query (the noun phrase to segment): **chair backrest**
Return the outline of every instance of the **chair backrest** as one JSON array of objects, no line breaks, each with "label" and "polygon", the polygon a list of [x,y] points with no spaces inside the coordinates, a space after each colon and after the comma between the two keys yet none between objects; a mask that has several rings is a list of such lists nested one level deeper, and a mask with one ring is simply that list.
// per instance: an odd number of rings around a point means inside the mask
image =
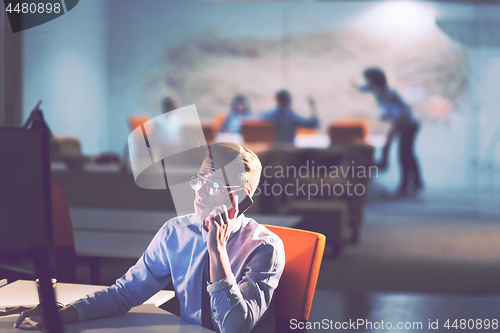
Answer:
[{"label": "chair backrest", "polygon": [[296,131],[296,135],[317,135],[319,132],[319,130],[314,128],[308,128],[298,127]]},{"label": "chair backrest", "polygon": [[74,237],[70,213],[63,185],[53,182],[52,187],[53,224],[54,228],[54,240],[56,261],[57,279],[61,282],[75,282],[76,276]]},{"label": "chair backrest", "polygon": [[134,130],[136,128],[140,126],[144,123],[150,120],[152,118],[148,115],[134,115],[129,117],[129,122],[130,130]]},{"label": "chair backrest", "polygon": [[205,142],[200,141],[199,133],[200,127],[197,123],[191,124],[185,124],[183,127],[183,143],[187,146],[191,147],[195,147],[198,145],[204,145],[205,143],[209,143],[213,142],[215,138],[215,134],[211,122],[201,121],[201,129],[205,138]]},{"label": "chair backrest", "polygon": [[269,121],[257,120],[252,120],[248,119],[250,120],[245,120],[242,124],[242,135],[245,142],[246,143],[262,142],[273,143],[275,139],[274,127],[273,123]]},{"label": "chair backrest", "polygon": [[264,225],[271,231],[281,238],[284,244],[286,262],[283,274],[274,295],[273,305],[276,316],[286,318],[301,320],[308,320],[321,264],[325,245],[326,237],[319,233],[283,227]]},{"label": "chair backrest", "polygon": [[213,131],[215,134],[219,132],[227,117],[226,113],[222,112],[218,112],[214,115],[213,120],[212,127]]},{"label": "chair backrest", "polygon": [[53,213],[54,235],[54,240],[55,246],[74,246],[74,238],[73,231],[69,209],[63,185],[62,184],[54,183],[52,186],[52,199]]},{"label": "chair backrest", "polygon": [[367,123],[360,121],[356,122],[354,121],[341,121],[331,124],[328,128],[328,134],[332,145],[337,144],[351,144],[356,143],[363,142],[365,135],[367,135],[369,129]]}]

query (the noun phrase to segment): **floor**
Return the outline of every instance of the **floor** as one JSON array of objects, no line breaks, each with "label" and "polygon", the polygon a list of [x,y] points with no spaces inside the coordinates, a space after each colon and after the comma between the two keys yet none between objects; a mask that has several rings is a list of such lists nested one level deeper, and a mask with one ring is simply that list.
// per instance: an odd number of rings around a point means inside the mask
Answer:
[{"label": "floor", "polygon": [[[500,214],[492,209],[485,209],[476,201],[455,193],[429,192],[416,197],[399,199],[384,197],[375,198],[368,205],[359,244],[345,247],[343,252],[337,259],[323,261],[309,320],[313,322],[320,322],[325,319],[334,320],[343,320],[363,318],[374,311],[378,311],[378,319],[399,320],[417,317],[422,319],[445,315],[449,306],[436,306],[429,312],[429,306],[415,306],[415,297],[401,297],[389,310],[380,304],[366,301],[375,294],[424,296],[425,302],[435,303],[441,297],[459,298],[464,296],[480,298],[468,311],[486,311],[484,296],[500,296],[500,247],[498,243],[500,236]],[[424,327],[423,331],[437,331]],[[367,332],[384,331],[380,329]]]}]

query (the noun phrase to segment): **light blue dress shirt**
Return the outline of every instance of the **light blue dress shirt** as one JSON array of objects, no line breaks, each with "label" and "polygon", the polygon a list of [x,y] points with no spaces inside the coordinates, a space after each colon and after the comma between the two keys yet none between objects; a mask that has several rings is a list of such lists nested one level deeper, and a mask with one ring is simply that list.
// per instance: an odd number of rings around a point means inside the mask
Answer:
[{"label": "light blue dress shirt", "polygon": [[[135,265],[131,267],[125,275],[117,280],[113,286],[72,303],[78,313],[79,321],[125,313],[133,307],[141,304],[172,281],[180,302],[180,313],[183,318],[201,325],[203,259],[207,250],[206,243],[207,233],[203,227],[203,222],[197,221],[192,214],[174,218],[166,222],[157,233],[144,253]],[[285,255],[282,240],[264,227],[242,214],[237,220],[235,227],[227,243],[227,250],[233,275],[207,287],[211,300],[212,317],[215,328],[222,332],[249,332],[269,307],[274,291],[277,286],[285,265]]]},{"label": "light blue dress shirt", "polygon": [[250,112],[242,114],[238,113],[235,111],[230,111],[225,121],[221,127],[220,131],[222,132],[239,133],[241,134],[241,130],[243,122],[247,119],[251,119]]},{"label": "light blue dress shirt", "polygon": [[295,139],[297,129],[301,127],[308,128],[319,128],[319,119],[313,115],[309,118],[305,118],[297,114],[289,107],[278,107],[274,109],[266,112],[261,115],[261,119],[271,121],[274,123],[275,137],[276,142],[293,144]]},{"label": "light blue dress shirt", "polygon": [[382,111],[382,115],[381,119],[391,121],[395,125],[400,127],[405,126],[418,124],[417,120],[414,116],[409,106],[400,96],[395,90],[390,90],[387,96],[383,95],[377,95],[376,98],[378,104]]}]

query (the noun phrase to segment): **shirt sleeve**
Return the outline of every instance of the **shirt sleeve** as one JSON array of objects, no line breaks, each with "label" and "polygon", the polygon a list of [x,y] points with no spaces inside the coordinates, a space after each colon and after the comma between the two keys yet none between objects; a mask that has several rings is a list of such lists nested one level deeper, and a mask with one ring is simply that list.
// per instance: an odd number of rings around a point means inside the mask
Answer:
[{"label": "shirt sleeve", "polygon": [[260,118],[263,120],[268,120],[273,121],[275,117],[275,110],[269,110],[260,115]]},{"label": "shirt sleeve", "polygon": [[118,279],[115,284],[108,288],[71,303],[78,313],[78,321],[88,320],[103,317],[126,313],[133,307],[141,304],[166,286],[170,281],[170,270],[166,256],[165,245],[166,229],[164,226],[155,236],[144,253],[134,266],[129,269],[124,276]]},{"label": "shirt sleeve", "polygon": [[263,243],[250,254],[248,263],[245,268],[245,272],[240,281],[236,281],[232,275],[214,284],[208,286],[207,289],[211,297],[211,302],[212,316],[215,322],[218,326],[220,332],[249,332],[263,315],[270,305],[274,291],[277,286],[285,265],[285,257],[283,244],[280,239],[269,242]]},{"label": "shirt sleeve", "polygon": [[404,101],[396,91],[392,91],[390,95],[384,102],[382,108],[382,115],[381,120],[388,120],[392,121],[396,124],[407,119],[411,118],[411,109]]},{"label": "shirt sleeve", "polygon": [[308,118],[305,118],[297,114],[294,114],[294,122],[300,125],[300,127],[311,128],[318,128],[319,126],[319,120],[316,116],[312,116]]},{"label": "shirt sleeve", "polygon": [[229,130],[229,124],[231,121],[232,115],[233,114],[229,113],[226,118],[219,131],[222,132],[228,132]]}]

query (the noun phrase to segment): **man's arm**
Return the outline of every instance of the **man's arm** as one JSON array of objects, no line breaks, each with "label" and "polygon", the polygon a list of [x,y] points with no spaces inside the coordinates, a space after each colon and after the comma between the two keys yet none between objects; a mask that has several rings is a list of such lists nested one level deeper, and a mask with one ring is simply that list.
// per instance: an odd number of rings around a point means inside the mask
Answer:
[{"label": "man's arm", "polygon": [[294,122],[298,123],[301,127],[308,128],[318,128],[319,126],[319,119],[316,114],[312,114],[309,118],[305,118],[295,113],[293,114],[294,120]]},{"label": "man's arm", "polygon": [[232,274],[226,246],[234,226],[235,219],[237,218],[238,208],[238,196],[234,195],[232,204],[235,209],[231,210],[230,216],[225,205],[222,206],[217,218],[218,222],[209,218],[209,231],[207,247],[210,259],[210,281],[213,283],[227,277]]},{"label": "man's arm", "polygon": [[76,322],[78,319],[78,313],[76,309],[71,305],[68,305],[63,308],[59,310],[59,312],[61,323],[67,323]]},{"label": "man's arm", "polygon": [[275,115],[275,109],[270,110],[266,111],[259,116],[259,117],[261,120],[265,120],[274,121]]},{"label": "man's arm", "polygon": [[[17,329],[26,318],[30,318],[37,328],[42,329],[43,325],[41,318],[43,317],[42,310],[44,309],[40,306],[31,307],[19,306],[20,307],[7,308],[3,311],[0,311],[0,317],[5,315],[20,314],[14,326]],[[60,320],[62,324],[66,323],[75,322],[78,320],[78,314],[76,309],[72,305],[68,305],[63,308],[59,309]]]},{"label": "man's arm", "polygon": [[166,225],[158,231],[153,239],[144,253],[134,266],[127,271],[124,276],[118,279],[115,284],[106,289],[92,294],[71,304],[78,311],[78,321],[88,320],[103,317],[126,313],[133,307],[141,304],[157,292],[165,287],[170,281],[170,269],[167,258],[163,240],[168,237]]},{"label": "man's arm", "polygon": [[207,288],[211,296],[211,302],[212,314],[222,332],[249,332],[269,307],[273,294],[283,270],[285,261],[283,245],[281,241],[277,244],[264,243],[250,254],[243,279],[237,283],[231,269],[226,246],[237,216],[238,211],[237,207],[238,197],[234,196],[232,205],[237,208],[232,210],[229,215],[226,205],[221,207],[215,219],[208,218],[209,232],[207,247],[210,259],[210,274],[211,284]]},{"label": "man's arm", "polygon": [[221,332],[250,332],[270,306],[273,294],[277,286],[284,267],[284,252],[282,243],[279,241],[274,244],[268,242],[264,242],[248,255],[248,262],[245,264],[244,273],[240,280],[236,281],[233,274],[219,282],[208,286],[208,290],[211,297],[211,305],[213,317]]},{"label": "man's arm", "polygon": [[[68,323],[78,321],[88,320],[127,312],[131,307],[141,304],[157,292],[165,287],[170,281],[170,269],[162,241],[168,236],[166,229],[167,222],[163,228],[159,230],[144,253],[135,265],[131,267],[125,275],[116,281],[114,285],[102,291],[97,292],[70,304],[59,310],[60,319],[62,323]],[[18,327],[27,318],[35,318],[39,325],[44,326],[41,322],[42,314],[42,307],[38,306],[33,308],[23,307],[10,308],[0,312],[0,316],[15,314],[20,314],[14,327]]]}]

